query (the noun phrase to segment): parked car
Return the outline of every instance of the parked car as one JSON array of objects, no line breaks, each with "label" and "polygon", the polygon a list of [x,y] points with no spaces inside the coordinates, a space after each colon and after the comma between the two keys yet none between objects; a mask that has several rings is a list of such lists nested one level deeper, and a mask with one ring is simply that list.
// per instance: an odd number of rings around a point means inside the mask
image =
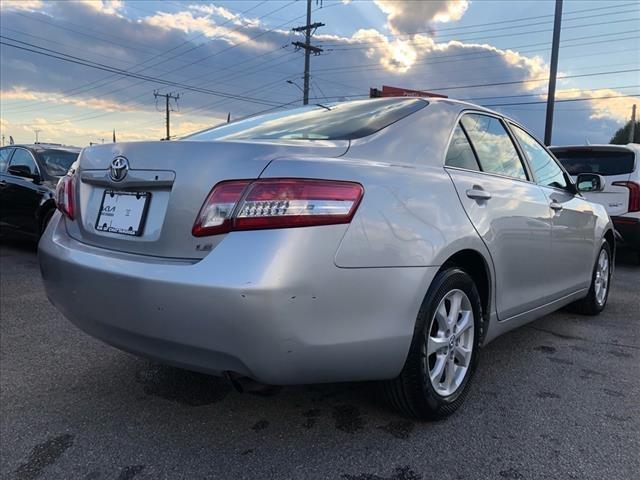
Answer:
[{"label": "parked car", "polygon": [[604,205],[612,219],[615,228],[619,233],[623,243],[637,251],[640,259],[640,145],[636,144],[622,145],[559,146],[550,148],[574,179],[579,173],[595,173],[601,175],[605,178],[605,185],[603,191],[584,192],[585,197],[594,202]]},{"label": "parked car", "polygon": [[0,226],[2,234],[17,234],[38,238],[44,230],[55,210],[55,190],[58,180],[66,174],[72,164],[77,158],[81,149],[73,147],[44,144],[34,144],[32,145],[13,145],[0,148]]},{"label": "parked car", "polygon": [[[585,199],[553,156],[518,123],[481,107],[447,99],[389,98],[312,106],[250,118],[198,133],[179,141],[107,144],[83,150],[77,172],[62,179],[58,193],[59,210],[39,243],[39,260],[48,296],[59,310],[81,329],[118,348],[170,364],[237,380],[246,377],[272,385],[345,381],[382,380],[388,400],[407,415],[435,419],[452,413],[462,402],[477,364],[479,348],[503,333],[571,303],[583,313],[598,314],[607,303],[615,249],[613,226],[603,206]],[[580,175],[578,184],[600,189],[600,175]]]}]

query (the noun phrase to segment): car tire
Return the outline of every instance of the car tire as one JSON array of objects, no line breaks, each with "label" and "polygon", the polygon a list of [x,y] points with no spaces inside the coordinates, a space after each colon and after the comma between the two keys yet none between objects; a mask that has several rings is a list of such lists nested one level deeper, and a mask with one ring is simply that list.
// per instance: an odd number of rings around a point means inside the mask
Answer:
[{"label": "car tire", "polygon": [[[609,294],[613,263],[613,259],[611,255],[611,249],[607,241],[603,241],[603,243],[597,257],[592,273],[592,279],[588,293],[586,297],[573,303],[569,306],[569,310],[578,314],[594,316],[600,314],[605,308]],[[606,271],[603,271],[603,262],[606,262]],[[604,292],[601,290],[604,286]]]},{"label": "car tire", "polygon": [[[438,273],[432,283],[419,311],[409,353],[402,371],[398,377],[382,384],[383,395],[391,406],[408,416],[421,420],[433,420],[443,418],[455,412],[463,402],[467,393],[477,365],[482,333],[482,307],[478,291],[471,277],[461,269],[449,268]],[[459,304],[457,315],[454,307]]]}]

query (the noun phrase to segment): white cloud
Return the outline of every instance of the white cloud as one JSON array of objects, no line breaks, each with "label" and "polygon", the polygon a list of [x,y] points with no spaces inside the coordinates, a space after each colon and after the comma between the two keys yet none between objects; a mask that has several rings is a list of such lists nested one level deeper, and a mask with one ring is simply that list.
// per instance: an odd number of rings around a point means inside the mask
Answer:
[{"label": "white cloud", "polygon": [[419,32],[429,28],[429,22],[448,22],[458,20],[463,16],[467,9],[469,4],[469,0],[435,0],[423,1],[401,0],[375,0],[375,4],[387,15],[387,26],[394,34]]},{"label": "white cloud", "polygon": [[202,4],[196,4],[192,5],[189,5],[188,8],[208,15],[213,15],[221,17],[231,21],[240,17],[236,14],[223,7],[217,6],[213,4],[204,5]]},{"label": "white cloud", "polygon": [[0,3],[0,10],[5,11],[15,10],[36,11],[40,9],[44,6],[44,2],[41,0],[2,0]]},{"label": "white cloud", "polygon": [[4,102],[9,101],[23,101],[44,102],[95,109],[106,111],[115,111],[130,112],[138,110],[130,105],[96,97],[84,97],[66,96],[59,94],[46,91],[34,91],[22,86],[14,86],[13,89],[0,91],[0,97]]},{"label": "white cloud", "polygon": [[253,47],[261,49],[274,48],[272,44],[252,40],[250,36],[246,34],[240,29],[230,28],[216,24],[214,20],[208,16],[194,16],[192,12],[188,11],[182,11],[173,13],[163,12],[158,12],[154,15],[143,19],[145,23],[168,30],[179,30],[185,33],[200,33],[209,38],[216,38],[223,40],[232,45],[243,43]]},{"label": "white cloud", "polygon": [[593,120],[604,119],[610,119],[623,122],[629,118],[632,104],[640,104],[640,97],[602,98],[603,97],[619,97],[622,92],[611,89],[584,90],[577,88],[558,90],[556,93],[556,100],[583,98],[589,98],[590,100],[575,103],[585,103],[591,110],[588,117]]},{"label": "white cloud", "polygon": [[124,2],[121,0],[76,0],[77,2],[85,5],[96,11],[104,14],[111,15],[122,16],[124,9]]}]

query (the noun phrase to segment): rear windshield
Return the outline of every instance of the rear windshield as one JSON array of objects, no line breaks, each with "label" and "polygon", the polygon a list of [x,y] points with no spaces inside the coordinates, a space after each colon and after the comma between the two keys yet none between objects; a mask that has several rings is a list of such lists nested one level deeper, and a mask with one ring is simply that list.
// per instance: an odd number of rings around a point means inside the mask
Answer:
[{"label": "rear windshield", "polygon": [[564,151],[560,150],[553,150],[554,155],[563,165],[570,175],[575,175],[582,173],[594,173],[606,176],[626,174],[630,173],[634,171],[635,156],[633,152],[621,151],[571,150]]},{"label": "rear windshield", "polygon": [[389,98],[377,100],[364,100],[311,106],[258,116],[227,124],[186,137],[185,140],[207,141],[216,140],[285,139],[290,140],[350,140],[368,136],[425,107],[428,103],[421,99],[409,99]]},{"label": "rear windshield", "polygon": [[79,153],[65,150],[45,150],[40,152],[39,152],[42,160],[48,173],[53,176],[64,176],[67,172],[72,164],[78,157]]}]

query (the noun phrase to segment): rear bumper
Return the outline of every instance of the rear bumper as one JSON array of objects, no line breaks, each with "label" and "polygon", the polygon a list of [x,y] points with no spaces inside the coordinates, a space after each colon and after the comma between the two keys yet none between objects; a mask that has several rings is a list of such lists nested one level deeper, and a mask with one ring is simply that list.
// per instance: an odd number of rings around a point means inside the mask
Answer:
[{"label": "rear bumper", "polygon": [[346,269],[336,267],[332,258],[346,226],[341,225],[322,227],[231,233],[205,258],[199,261],[178,261],[120,253],[83,244],[69,237],[60,216],[56,214],[40,242],[39,257],[45,288],[52,303],[73,323],[91,335],[123,350],[181,367],[218,375],[230,371],[270,384],[290,384],[394,378],[404,365],[420,303],[438,267]]},{"label": "rear bumper", "polygon": [[640,218],[624,216],[614,216],[612,219],[614,226],[622,238],[623,244],[635,249],[640,250]]}]

